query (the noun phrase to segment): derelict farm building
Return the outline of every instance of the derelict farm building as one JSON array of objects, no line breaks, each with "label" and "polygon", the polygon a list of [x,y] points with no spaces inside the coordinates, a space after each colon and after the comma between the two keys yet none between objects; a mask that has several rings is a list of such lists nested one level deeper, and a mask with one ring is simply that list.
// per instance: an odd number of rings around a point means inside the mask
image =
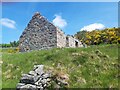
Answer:
[{"label": "derelict farm building", "polygon": [[59,29],[59,28],[55,26],[47,20],[47,19],[40,15],[40,13],[36,12],[33,16],[32,18],[25,29],[20,37],[19,42],[19,47],[21,52],[33,50],[47,49],[51,48],[55,48],[70,47],[82,47],[82,43],[78,41],[78,40],[71,36],[66,36],[63,31]]}]

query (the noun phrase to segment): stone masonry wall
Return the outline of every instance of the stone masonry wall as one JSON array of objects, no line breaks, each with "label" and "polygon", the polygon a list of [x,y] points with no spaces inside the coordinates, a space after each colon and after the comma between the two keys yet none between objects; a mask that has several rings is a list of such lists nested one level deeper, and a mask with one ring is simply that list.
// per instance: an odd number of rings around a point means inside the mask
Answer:
[{"label": "stone masonry wall", "polygon": [[57,47],[62,48],[62,47],[66,47],[66,36],[63,31],[61,31],[58,27],[57,30]]},{"label": "stone masonry wall", "polygon": [[57,47],[57,34],[56,27],[51,23],[47,21],[44,17],[39,14],[41,13],[35,13],[35,14],[32,18],[32,19],[29,23],[27,27],[26,27],[24,31],[20,37],[20,43],[19,45],[20,51],[26,51],[33,50],[46,49],[54,47]]},{"label": "stone masonry wall", "polygon": [[66,38],[66,47],[74,47],[72,48],[79,47],[83,47],[82,43],[73,37],[74,36],[67,35]]},{"label": "stone masonry wall", "polygon": [[75,47],[75,41],[73,37],[71,36],[67,36],[68,40],[65,42],[69,45],[66,46],[71,47]]}]

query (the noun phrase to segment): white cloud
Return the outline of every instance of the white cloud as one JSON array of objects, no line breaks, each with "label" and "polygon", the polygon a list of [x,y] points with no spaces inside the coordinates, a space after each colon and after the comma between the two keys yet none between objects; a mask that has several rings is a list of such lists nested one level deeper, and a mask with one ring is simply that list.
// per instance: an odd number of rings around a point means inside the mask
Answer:
[{"label": "white cloud", "polygon": [[0,24],[9,28],[13,29],[17,28],[15,26],[16,22],[13,20],[11,20],[7,18],[3,18],[1,19],[0,20]]},{"label": "white cloud", "polygon": [[52,22],[53,22],[54,25],[60,27],[60,28],[64,28],[67,24],[66,20],[64,19],[59,15],[55,15],[55,17]]},{"label": "white cloud", "polygon": [[98,29],[96,30],[101,30],[105,28],[105,26],[103,24],[99,23],[94,23],[83,27],[81,30],[81,31],[85,30],[86,31],[92,31]]}]

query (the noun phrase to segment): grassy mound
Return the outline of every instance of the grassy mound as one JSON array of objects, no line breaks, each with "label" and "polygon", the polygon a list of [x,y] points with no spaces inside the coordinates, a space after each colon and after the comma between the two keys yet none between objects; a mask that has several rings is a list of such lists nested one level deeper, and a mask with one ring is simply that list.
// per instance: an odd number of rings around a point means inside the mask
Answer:
[{"label": "grassy mound", "polygon": [[4,50],[2,58],[3,63],[2,66],[2,88],[15,88],[20,79],[22,74],[24,73],[28,73],[32,69],[34,65],[41,64],[45,65],[46,69],[48,69],[52,68],[56,73],[61,74],[61,73],[64,74],[68,75],[69,79],[68,81],[69,85],[68,87],[71,88],[106,88],[107,87],[112,88],[110,87],[114,88],[118,87],[118,78],[120,75],[119,73],[118,75],[118,68],[120,67],[118,64],[118,45],[102,45],[98,46],[91,46],[87,48],[61,48],[63,49],[56,48],[49,50],[34,51],[30,52],[22,53],[13,53],[5,52],[5,50]]}]

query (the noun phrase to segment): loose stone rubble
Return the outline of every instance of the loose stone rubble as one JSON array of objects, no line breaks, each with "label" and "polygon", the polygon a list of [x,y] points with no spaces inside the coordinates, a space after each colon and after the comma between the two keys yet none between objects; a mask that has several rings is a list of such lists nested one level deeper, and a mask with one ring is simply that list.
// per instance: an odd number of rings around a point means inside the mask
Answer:
[{"label": "loose stone rubble", "polygon": [[19,83],[18,83],[16,88],[18,89],[16,90],[47,90],[49,86],[49,89],[52,84],[52,82],[57,83],[53,85],[56,85],[51,88],[61,88],[60,84],[61,85],[68,85],[67,81],[66,83],[65,81],[66,77],[67,79],[69,78],[65,76],[61,76],[64,78],[60,78],[57,76],[52,74],[52,72],[48,71],[49,72],[44,72],[43,67],[45,66],[43,65],[35,65],[33,70],[31,71],[27,74],[23,74],[21,78]]},{"label": "loose stone rubble", "polygon": [[71,36],[70,35],[66,36],[64,32],[57,27],[55,26],[44,17],[38,12],[36,12],[33,16],[32,18],[25,29],[20,37],[19,42],[19,47],[21,52],[29,51],[33,50],[37,50],[46,49],[52,48],[56,47],[54,48],[70,47],[81,47],[83,46],[81,42],[78,41],[78,40]]}]

